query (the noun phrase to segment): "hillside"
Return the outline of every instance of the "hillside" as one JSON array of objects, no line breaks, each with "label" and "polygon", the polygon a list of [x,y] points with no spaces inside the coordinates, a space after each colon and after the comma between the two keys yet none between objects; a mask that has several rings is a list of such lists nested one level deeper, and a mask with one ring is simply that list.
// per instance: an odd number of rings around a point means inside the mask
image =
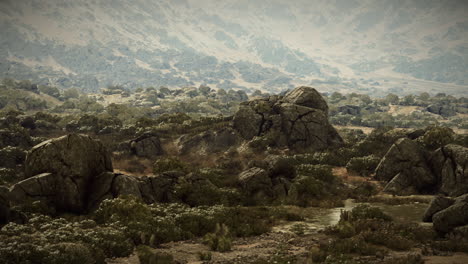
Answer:
[{"label": "hillside", "polygon": [[90,92],[114,83],[130,88],[165,85],[172,87],[206,84],[218,88],[251,91],[255,89],[271,92],[277,92],[301,85],[310,85],[331,91],[359,91],[379,96],[391,92],[399,94],[416,94],[422,91],[464,95],[468,86],[468,39],[467,3],[463,1],[381,1],[313,1],[298,0],[287,3],[274,0],[262,2],[242,1],[181,0],[177,1],[113,1],[111,5],[104,1],[37,1],[1,1],[0,6],[0,22],[2,38],[0,42],[0,77],[33,80],[41,84],[48,84],[64,87],[79,87]]}]

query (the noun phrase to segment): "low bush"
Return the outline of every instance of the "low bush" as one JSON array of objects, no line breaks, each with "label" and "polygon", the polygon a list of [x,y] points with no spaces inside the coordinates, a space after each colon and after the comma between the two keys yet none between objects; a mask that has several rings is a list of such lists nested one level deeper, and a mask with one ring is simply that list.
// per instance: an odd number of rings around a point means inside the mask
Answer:
[{"label": "low bush", "polygon": [[204,238],[204,243],[209,246],[211,250],[215,251],[224,252],[229,251],[231,250],[232,242],[232,238],[228,227],[224,224],[217,224],[216,227],[215,232],[206,234]]},{"label": "low bush", "polygon": [[374,172],[380,161],[380,158],[379,158],[374,155],[368,155],[370,156],[360,157],[352,157],[346,165],[346,168],[349,173],[355,173],[361,176],[369,176]]},{"label": "low bush", "polygon": [[165,253],[154,252],[152,248],[149,247],[144,245],[139,245],[136,250],[139,261],[142,264],[170,264],[174,263],[174,260],[172,255]]},{"label": "low bush", "polygon": [[164,172],[173,171],[177,171],[184,172],[184,173],[188,172],[188,165],[178,159],[174,157],[166,157],[168,158],[163,158],[156,160],[153,166],[153,173],[155,174],[159,174]]},{"label": "low bush", "polygon": [[130,255],[133,250],[133,244],[125,235],[124,231],[116,225],[101,226],[97,226],[95,222],[91,220],[85,220],[77,222],[70,222],[62,218],[54,219],[47,216],[37,215],[30,219],[28,223],[23,225],[12,223],[5,225],[0,231],[0,263],[10,264],[17,263],[42,263],[46,264],[71,263],[104,263],[104,257],[124,257]]}]

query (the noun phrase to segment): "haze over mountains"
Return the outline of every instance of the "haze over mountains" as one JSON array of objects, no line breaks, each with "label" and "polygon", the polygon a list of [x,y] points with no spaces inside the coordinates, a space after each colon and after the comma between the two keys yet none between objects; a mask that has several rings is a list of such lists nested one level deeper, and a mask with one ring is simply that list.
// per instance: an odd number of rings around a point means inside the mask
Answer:
[{"label": "haze over mountains", "polygon": [[351,0],[319,1],[297,0],[287,2],[278,0],[258,1],[179,0],[93,1],[78,0],[70,1],[49,0],[45,1],[2,1],[0,3],[0,77],[9,77],[65,87],[79,87],[92,92],[113,83],[130,88],[141,86],[182,86],[206,84],[213,87],[251,91],[255,89],[276,92],[300,85],[312,85],[324,90],[356,91],[378,95],[394,92],[398,94],[417,93],[423,91],[463,95],[468,89],[468,1],[432,0],[397,1]]}]

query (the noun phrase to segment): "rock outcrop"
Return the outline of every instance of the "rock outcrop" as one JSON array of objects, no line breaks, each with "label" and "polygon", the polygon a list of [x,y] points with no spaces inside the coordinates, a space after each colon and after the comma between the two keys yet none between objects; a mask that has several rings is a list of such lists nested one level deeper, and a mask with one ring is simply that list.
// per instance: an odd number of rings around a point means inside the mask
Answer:
[{"label": "rock outcrop", "polygon": [[381,161],[376,169],[375,179],[389,182],[388,183],[384,190],[385,191],[400,195],[406,195],[420,193],[428,193],[432,192],[436,184],[437,180],[428,166],[423,149],[414,141],[408,138],[401,138],[389,149],[387,153]]},{"label": "rock outcrop", "polygon": [[432,216],[433,226],[436,231],[441,234],[445,234],[451,232],[457,228],[462,227],[468,225],[468,194],[455,198],[454,203],[450,206],[442,210],[437,212]]},{"label": "rock outcrop", "polygon": [[455,200],[449,197],[440,196],[436,196],[431,202],[425,212],[422,220],[425,222],[432,222],[432,218],[434,214],[447,208],[451,206],[455,201]]},{"label": "rock outcrop", "polygon": [[438,193],[454,197],[468,193],[468,148],[462,146],[451,144],[442,147],[432,152],[429,152],[423,148],[414,140],[409,138],[417,138],[423,132],[416,130],[404,138],[397,140],[390,148],[380,162],[375,172],[375,178],[382,181],[388,182],[384,191],[399,195],[419,194],[430,193]]},{"label": "rock outcrop", "polygon": [[138,157],[153,158],[157,156],[163,155],[165,152],[162,146],[158,135],[151,133],[146,133],[134,139],[120,143],[116,150],[121,151],[126,153],[138,156]]},{"label": "rock outcrop", "polygon": [[145,134],[131,141],[130,145],[133,153],[137,156],[142,157],[149,157],[147,158],[153,157],[164,154],[159,137],[157,135],[149,134]]},{"label": "rock outcrop", "polygon": [[233,123],[234,127],[244,139],[250,140],[257,136],[274,135],[276,143],[280,146],[286,146],[292,149],[299,150],[318,150],[340,145],[343,141],[336,131],[328,122],[328,108],[327,104],[323,98],[314,88],[306,87],[299,87],[287,93],[284,97],[276,96],[241,103],[239,110],[235,115],[233,119]]},{"label": "rock outcrop", "polygon": [[254,204],[266,204],[273,201],[284,200],[288,196],[291,185],[291,181],[296,177],[296,172],[294,167],[285,159],[280,156],[275,156],[273,155],[266,158],[262,161],[252,162],[251,165],[254,166],[240,173],[238,179],[241,189],[250,199],[250,202]]},{"label": "rock outcrop", "polygon": [[468,193],[468,148],[457,145],[450,144],[436,150],[430,158],[429,163],[439,183],[439,192],[451,196],[457,196]]},{"label": "rock outcrop", "polygon": [[72,134],[58,138],[46,141],[32,148],[27,155],[25,165],[25,173],[26,179],[14,185],[11,190],[11,198],[13,203],[22,203],[28,200],[44,200],[59,211],[63,211],[81,213],[87,209],[88,198],[90,190],[99,175],[105,172],[109,172],[113,171],[110,156],[106,149],[101,142],[94,140],[91,137],[83,135]]}]

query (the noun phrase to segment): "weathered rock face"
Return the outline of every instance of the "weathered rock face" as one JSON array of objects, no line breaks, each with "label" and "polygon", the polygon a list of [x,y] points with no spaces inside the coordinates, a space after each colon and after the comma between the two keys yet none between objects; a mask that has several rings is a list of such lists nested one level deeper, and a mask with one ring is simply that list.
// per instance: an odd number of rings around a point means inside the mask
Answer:
[{"label": "weathered rock face", "polygon": [[12,202],[17,203],[21,203],[31,199],[36,200],[45,200],[59,211],[75,212],[80,213],[87,209],[88,198],[90,190],[97,177],[103,173],[112,171],[112,165],[110,156],[106,149],[101,142],[94,140],[88,136],[82,135],[71,134],[59,138],[46,141],[36,146],[29,151],[26,158],[25,167],[25,174],[27,179],[20,182],[13,186],[11,192]]},{"label": "weathered rock face", "polygon": [[439,182],[439,192],[452,196],[456,196],[468,193],[468,148],[457,145],[450,144],[436,150],[430,158],[429,163]]},{"label": "weathered rock face", "polygon": [[106,199],[111,199],[116,198],[123,195],[131,195],[137,198],[142,199],[142,195],[140,191],[140,186],[144,181],[136,177],[125,175],[118,173],[108,172],[104,172],[97,177],[96,177],[92,186],[89,193],[88,199],[88,209],[95,209],[99,206],[100,202]]},{"label": "weathered rock face", "polygon": [[452,231],[456,228],[468,225],[468,193],[467,195],[463,195],[456,198],[453,204],[447,208],[440,211],[434,214],[432,218],[433,222],[433,226],[436,231],[442,234],[450,233]]},{"label": "weathered rock face", "polygon": [[217,130],[209,130],[202,133],[194,136],[184,136],[180,139],[179,146],[179,150],[181,154],[195,153],[200,154],[223,152],[227,151],[229,148],[238,146],[241,142],[242,139],[239,135],[237,131],[229,127],[225,127]]},{"label": "weathered rock face", "polygon": [[291,182],[296,177],[296,173],[295,169],[287,160],[280,156],[271,155],[259,162],[251,162],[252,167],[240,173],[238,178],[242,191],[250,198],[250,202],[256,204],[264,204],[276,201],[284,201],[289,196],[290,196]]},{"label": "weathered rock face", "polygon": [[295,89],[287,93],[284,98],[284,102],[306,107],[320,110],[324,112],[328,115],[328,106],[326,102],[320,94],[313,88],[303,86]]},{"label": "weathered rock face", "polygon": [[416,142],[408,138],[403,138],[398,140],[389,150],[377,167],[375,176],[378,180],[389,181],[384,190],[395,194],[404,195],[419,193],[425,193],[432,192],[436,184],[437,180],[431,171],[426,161],[424,152]]},{"label": "weathered rock face", "polygon": [[233,121],[234,128],[239,132],[244,139],[250,140],[257,136],[263,136],[270,133],[275,134],[277,145],[284,145],[297,150],[304,150],[308,149],[315,150],[323,149],[328,147],[340,145],[343,141],[334,128],[328,123],[328,107],[324,99],[314,88],[306,87],[299,87],[288,93],[284,97],[274,96],[242,103],[239,110],[235,115]]},{"label": "weathered rock face", "polygon": [[147,158],[153,157],[164,154],[164,150],[162,148],[160,140],[158,136],[151,134],[145,134],[131,141],[130,144],[132,151],[136,156],[143,157],[149,157]]},{"label": "weathered rock face", "polygon": [[426,222],[432,222],[432,218],[434,214],[451,206],[455,201],[455,200],[449,197],[437,196],[431,202],[425,212],[423,217],[423,221]]},{"label": "weathered rock face", "polygon": [[151,133],[146,133],[134,139],[120,143],[115,150],[120,151],[140,157],[153,158],[160,155],[163,155],[165,152],[161,145],[161,143],[158,135]]},{"label": "weathered rock face", "polygon": [[30,177],[42,173],[52,173],[64,177],[68,177],[76,179],[88,179],[98,175],[103,172],[113,170],[110,156],[103,144],[99,141],[97,141],[88,136],[76,134],[69,134],[69,135],[58,138],[45,141],[31,149],[26,156],[25,169],[26,177]]},{"label": "weathered rock face", "polygon": [[261,204],[265,203],[271,199],[272,193],[272,181],[265,170],[261,169],[262,168],[253,167],[239,174],[239,182],[244,193],[248,194],[253,203],[257,204]]}]

